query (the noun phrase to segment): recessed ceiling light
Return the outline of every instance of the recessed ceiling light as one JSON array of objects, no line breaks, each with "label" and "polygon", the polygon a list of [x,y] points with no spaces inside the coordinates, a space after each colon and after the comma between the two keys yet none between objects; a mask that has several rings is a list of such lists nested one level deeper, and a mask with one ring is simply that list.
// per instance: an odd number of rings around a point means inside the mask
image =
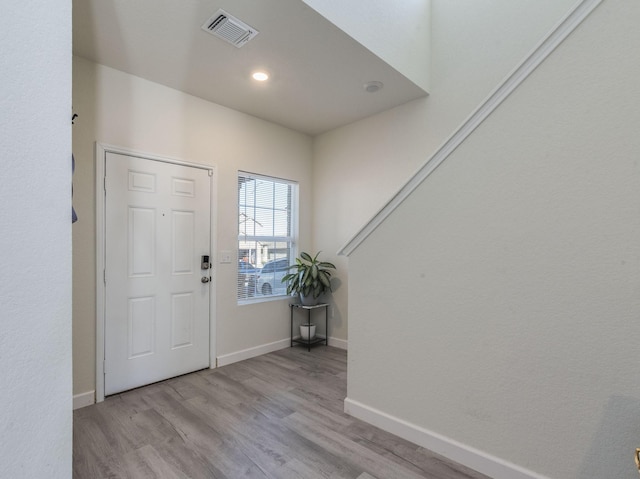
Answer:
[{"label": "recessed ceiling light", "polygon": [[383,83],[378,81],[372,81],[365,83],[363,86],[365,90],[366,91],[370,93],[374,93],[378,91],[383,88]]},{"label": "recessed ceiling light", "polygon": [[254,80],[262,82],[268,80],[269,76],[266,72],[261,71],[257,71],[252,74],[252,76]]}]

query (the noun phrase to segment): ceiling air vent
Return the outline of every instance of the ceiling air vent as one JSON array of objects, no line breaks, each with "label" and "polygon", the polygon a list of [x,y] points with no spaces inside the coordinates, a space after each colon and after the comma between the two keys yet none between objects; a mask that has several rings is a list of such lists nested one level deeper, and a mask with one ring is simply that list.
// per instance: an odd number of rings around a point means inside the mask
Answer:
[{"label": "ceiling air vent", "polygon": [[239,48],[255,37],[260,32],[220,9],[206,22],[202,25],[202,29],[230,43]]}]

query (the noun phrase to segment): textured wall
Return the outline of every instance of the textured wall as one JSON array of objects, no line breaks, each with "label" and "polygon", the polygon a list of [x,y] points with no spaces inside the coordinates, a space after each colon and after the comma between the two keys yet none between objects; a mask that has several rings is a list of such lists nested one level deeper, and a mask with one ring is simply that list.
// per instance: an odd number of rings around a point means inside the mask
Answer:
[{"label": "textured wall", "polygon": [[71,471],[71,171],[71,2],[67,0],[36,0],[27,2],[5,2],[0,20],[0,92],[0,145],[2,186],[0,190],[0,312],[0,452],[1,476],[9,478],[70,478]]},{"label": "textured wall", "polygon": [[347,291],[349,264],[346,258],[336,256],[336,252],[382,207],[499,83],[533,48],[569,10],[575,0],[531,0],[515,2],[511,0],[489,0],[481,2],[474,0],[433,0],[432,5],[432,52],[430,97],[418,100],[314,138],[313,187],[313,227],[314,249],[323,251],[338,266],[337,287],[332,297],[332,335],[347,340]]},{"label": "textured wall", "polygon": [[607,0],[537,69],[513,95],[350,256],[349,398],[544,476],[559,478],[636,478],[632,456],[640,441],[640,386],[637,369],[640,305],[640,137],[640,94],[637,88],[640,6],[632,0]]}]

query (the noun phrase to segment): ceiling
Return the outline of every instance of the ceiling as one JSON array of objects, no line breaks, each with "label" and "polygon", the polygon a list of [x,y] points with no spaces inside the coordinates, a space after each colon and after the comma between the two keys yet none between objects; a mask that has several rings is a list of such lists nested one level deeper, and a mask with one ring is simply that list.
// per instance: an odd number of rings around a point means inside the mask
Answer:
[{"label": "ceiling", "polygon": [[[73,0],[73,50],[76,55],[254,116],[312,135],[318,134],[424,96],[426,92],[300,0]],[[220,8],[259,31],[255,38],[238,48],[202,30],[202,25]],[[259,68],[271,74],[267,82],[259,83],[251,78],[251,73]],[[362,85],[370,81],[381,81],[385,87],[374,93],[368,93]]]}]

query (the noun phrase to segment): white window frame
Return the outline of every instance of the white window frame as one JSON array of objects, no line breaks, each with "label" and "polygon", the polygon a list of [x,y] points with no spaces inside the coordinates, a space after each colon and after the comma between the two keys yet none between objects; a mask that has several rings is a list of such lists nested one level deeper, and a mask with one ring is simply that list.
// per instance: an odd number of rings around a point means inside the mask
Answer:
[{"label": "white window frame", "polygon": [[[236,265],[237,278],[236,285],[237,289],[236,294],[237,302],[239,305],[276,300],[288,298],[285,291],[277,294],[265,295],[258,291],[251,297],[241,297],[240,288],[240,278],[238,268],[239,261],[241,261],[240,252],[246,248],[241,248],[241,242],[256,242],[263,241],[267,243],[281,242],[289,244],[289,263],[293,264],[297,253],[299,218],[299,183],[293,180],[247,172],[239,169],[236,180],[237,196],[237,220],[238,236],[236,244],[236,250],[238,254]],[[248,236],[240,233],[240,214],[241,216],[240,190],[239,186],[241,177],[267,181],[276,183],[285,184],[291,187],[291,202],[290,206],[291,210],[289,227],[290,231],[290,236]]]}]

